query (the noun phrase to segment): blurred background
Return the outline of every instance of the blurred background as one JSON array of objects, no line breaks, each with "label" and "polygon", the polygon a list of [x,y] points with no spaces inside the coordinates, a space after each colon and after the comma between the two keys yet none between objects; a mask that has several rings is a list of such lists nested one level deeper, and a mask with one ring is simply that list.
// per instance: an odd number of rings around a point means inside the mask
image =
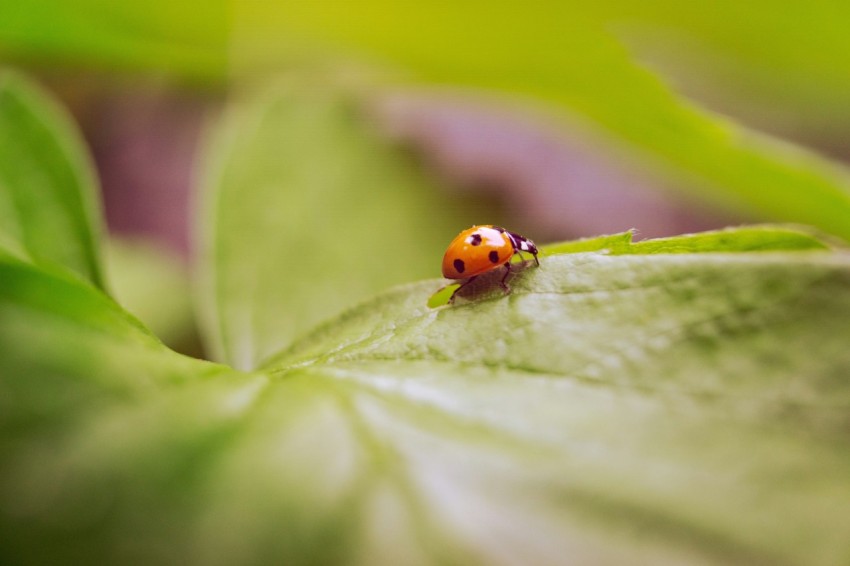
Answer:
[{"label": "blurred background", "polygon": [[[83,132],[99,174],[108,229],[111,279],[116,294],[169,344],[195,355],[204,355],[194,330],[189,275],[197,245],[192,217],[210,145],[233,106],[276,80],[339,91],[354,101],[358,120],[427,175],[433,197],[415,229],[435,232],[409,262],[416,265],[382,277],[390,283],[439,276],[440,247],[470,224],[499,223],[542,242],[637,229],[638,238],[671,235],[750,222],[779,221],[812,224],[842,237],[843,207],[850,210],[845,162],[850,156],[849,9],[836,2],[778,5],[765,0],[700,4],[663,1],[564,2],[534,7],[513,3],[445,3],[319,2],[290,4],[254,1],[117,2],[102,0],[16,2],[0,1],[0,58],[36,77],[68,107]],[[325,234],[347,210],[319,214],[314,203],[297,230]],[[384,204],[365,174],[344,187],[375,208]],[[368,287],[339,298],[343,305],[370,292]],[[344,163],[329,143],[325,162]],[[297,163],[298,144],[281,148]],[[281,190],[311,190],[307,184]]]}]

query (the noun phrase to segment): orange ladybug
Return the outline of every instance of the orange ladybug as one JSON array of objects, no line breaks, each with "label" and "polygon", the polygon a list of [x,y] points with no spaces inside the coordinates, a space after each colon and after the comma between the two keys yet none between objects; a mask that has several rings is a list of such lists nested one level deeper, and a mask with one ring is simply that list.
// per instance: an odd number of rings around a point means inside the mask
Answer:
[{"label": "orange ladybug", "polygon": [[468,284],[479,275],[504,266],[506,272],[499,283],[506,292],[510,291],[505,282],[511,271],[511,258],[518,253],[522,259],[522,252],[527,252],[533,255],[535,262],[539,267],[538,250],[534,242],[527,238],[498,226],[488,225],[478,225],[462,231],[448,246],[442,261],[442,275],[448,279],[465,280],[452,296],[450,302],[454,299],[454,295],[464,286]]}]

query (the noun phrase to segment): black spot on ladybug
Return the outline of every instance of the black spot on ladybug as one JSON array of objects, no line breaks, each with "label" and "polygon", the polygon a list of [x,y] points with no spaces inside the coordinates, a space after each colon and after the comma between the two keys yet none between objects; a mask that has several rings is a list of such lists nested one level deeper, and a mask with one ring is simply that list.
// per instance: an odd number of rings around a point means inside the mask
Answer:
[{"label": "black spot on ladybug", "polygon": [[499,256],[497,251],[496,250],[492,250],[489,254],[489,259],[493,264],[499,263]]},{"label": "black spot on ladybug", "polygon": [[480,245],[482,242],[482,236],[478,233],[473,233],[470,241],[471,245],[476,246]]},{"label": "black spot on ladybug", "polygon": [[457,272],[462,274],[465,270],[465,265],[462,259],[455,259],[453,263],[454,267]]}]

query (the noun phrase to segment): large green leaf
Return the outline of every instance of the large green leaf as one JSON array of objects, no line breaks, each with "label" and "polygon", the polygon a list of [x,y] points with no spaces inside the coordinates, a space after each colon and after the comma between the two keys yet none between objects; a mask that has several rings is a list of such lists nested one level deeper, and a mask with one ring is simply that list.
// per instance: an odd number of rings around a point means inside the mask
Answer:
[{"label": "large green leaf", "polygon": [[[267,365],[266,374],[241,374],[168,353],[102,294],[77,281],[10,259],[1,262],[0,317],[0,348],[15,355],[0,359],[5,400],[0,471],[0,553],[6,562],[308,563],[497,563],[844,564],[850,556],[849,370],[850,258],[844,251],[611,254],[596,252],[550,255],[511,279],[512,294],[504,297],[495,282],[473,301],[433,310],[423,304],[440,281],[413,283],[375,297],[326,324]],[[788,235],[767,232],[760,247],[781,248]],[[672,252],[689,244],[668,240]]]},{"label": "large green leaf", "polygon": [[0,69],[0,249],[35,262],[50,262],[60,264],[100,286],[103,282],[98,238],[101,230],[96,183],[89,159],[82,147],[80,136],[64,112],[37,88],[22,77],[10,71]]},{"label": "large green leaf", "polygon": [[512,294],[505,298],[493,279],[491,299],[431,311],[423,302],[438,282],[410,285],[365,303],[298,344],[267,368],[282,378],[327,382],[347,389],[353,413],[394,470],[403,470],[416,489],[446,544],[475,549],[488,561],[544,562],[577,554],[582,562],[840,564],[850,557],[850,454],[848,445],[850,302],[850,257],[845,253],[773,252],[615,256],[593,253],[550,256],[512,281]]},{"label": "large green leaf", "polygon": [[206,284],[202,298],[206,327],[219,358],[244,369],[252,367],[318,321],[391,284],[423,278],[434,272],[434,261],[459,225],[458,206],[441,201],[436,183],[426,177],[404,153],[378,137],[353,97],[326,81],[314,80],[302,84],[289,80],[233,106],[205,155],[206,175],[201,187],[205,207],[200,218],[203,247],[202,282]]}]

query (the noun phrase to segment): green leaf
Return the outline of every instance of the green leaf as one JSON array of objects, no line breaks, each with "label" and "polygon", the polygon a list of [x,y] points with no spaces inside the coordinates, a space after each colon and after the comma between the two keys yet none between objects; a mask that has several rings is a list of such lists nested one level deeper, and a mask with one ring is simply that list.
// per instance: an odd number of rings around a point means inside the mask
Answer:
[{"label": "green leaf", "polygon": [[746,8],[728,3],[694,11],[659,0],[636,7],[614,0],[596,5],[565,3],[555,6],[524,6],[521,11],[508,3],[468,3],[436,7],[427,3],[395,5],[377,1],[360,1],[356,11],[330,9],[318,1],[282,7],[267,2],[157,3],[124,2],[118,7],[107,0],[53,1],[0,8],[0,49],[15,58],[97,63],[122,68],[169,70],[185,76],[218,78],[251,70],[358,58],[378,61],[413,71],[426,82],[507,92],[570,111],[577,123],[585,123],[674,180],[673,186],[692,188],[690,196],[761,218],[815,225],[828,232],[850,239],[850,191],[845,168],[789,145],[782,145],[699,109],[676,94],[628,54],[609,30],[635,23],[654,28],[677,29],[695,43],[717,45],[727,59],[751,61],[738,75],[770,74],[760,89],[776,96],[802,96],[814,100],[816,108],[841,107],[850,86],[843,66],[847,40],[840,23],[847,20],[847,9],[839,3],[777,12],[766,2],[749,3]]},{"label": "green leaf", "polygon": [[0,358],[0,373],[3,393],[0,397],[0,428],[3,444],[9,444],[30,432],[27,426],[39,430],[43,425],[53,432],[68,422],[82,417],[104,403],[115,403],[154,392],[158,387],[210,374],[214,365],[180,356],[166,348],[136,320],[100,291],[59,269],[40,268],[0,252]]},{"label": "green leaf", "polygon": [[[291,39],[283,44],[288,55],[319,51],[318,44],[338,58],[357,54],[415,71],[426,82],[511,93],[552,106],[565,108],[653,166],[660,165],[679,187],[693,187],[692,197],[767,219],[808,224],[850,240],[850,185],[846,169],[791,145],[782,145],[702,110],[678,96],[643,66],[636,63],[607,30],[617,18],[617,10],[596,10],[569,3],[524,6],[521,10],[511,3],[468,2],[436,7],[427,3],[395,5],[379,1],[359,2],[357,11],[330,10],[322,3],[301,3],[278,12],[261,3],[240,3],[236,6],[235,49],[250,53],[267,47],[270,33]],[[828,26],[839,20],[823,19],[817,25]]]},{"label": "green leaf", "polygon": [[408,506],[424,505],[442,544],[472,550],[485,562],[501,559],[535,564],[577,552],[588,562],[840,564],[850,556],[850,444],[846,435],[850,405],[848,326],[850,308],[850,255],[824,252],[647,255],[566,254],[545,257],[539,269],[530,268],[511,280],[512,292],[505,298],[492,278],[490,298],[431,311],[424,302],[440,282],[425,282],[397,289],[364,304],[322,327],[266,367],[278,377],[331,384],[348,391],[348,405],[386,461],[386,474],[401,470],[420,498]]},{"label": "green leaf", "polygon": [[194,79],[219,79],[226,74],[227,39],[229,30],[228,3],[223,0],[167,2],[163,1],[149,2],[130,0],[117,4],[108,0],[42,0],[24,5],[5,2],[0,5],[0,51],[6,59],[47,64],[54,67],[63,64],[98,66],[124,70],[166,71]]},{"label": "green leaf", "polygon": [[166,344],[173,348],[184,345],[194,334],[194,317],[188,270],[174,252],[154,242],[136,238],[132,239],[112,237],[109,242],[107,257],[107,271],[116,301],[136,316],[158,337]]},{"label": "green leaf", "polygon": [[764,251],[825,250],[832,246],[823,235],[804,227],[765,225],[755,225],[718,230],[674,237],[645,240],[632,243],[633,231],[612,235],[577,240],[540,246],[541,255],[603,251],[612,255],[629,254],[678,253],[702,253]]},{"label": "green leaf", "polygon": [[68,117],[48,96],[22,77],[8,70],[0,70],[0,248],[19,257],[38,263],[55,263],[63,266],[101,287],[103,283],[98,239],[101,231],[97,187],[90,161],[84,150],[80,136]]},{"label": "green leaf", "polygon": [[354,96],[326,81],[314,79],[309,81],[285,81],[233,106],[205,155],[205,173],[200,189],[205,206],[198,221],[203,245],[202,306],[205,328],[218,358],[242,368],[251,368],[322,319],[332,316],[348,305],[393,284],[425,277],[435,272],[435,261],[460,224],[458,203],[443,203],[437,187],[399,148],[393,147],[375,133]]},{"label": "green leaf", "polygon": [[[770,225],[756,225],[711,231],[674,237],[653,239],[632,243],[634,231],[539,246],[541,257],[557,254],[572,254],[586,252],[599,252],[612,255],[635,254],[668,254],[767,251],[787,251],[826,250],[831,248],[823,236],[808,228]],[[427,304],[431,309],[447,305],[460,284],[452,284],[440,289],[429,298]],[[482,282],[478,281],[464,286],[464,290],[459,292],[458,296],[475,297],[481,290],[492,291],[493,279],[500,278],[504,272],[500,271]],[[512,257],[516,269],[529,268],[531,261],[521,259],[518,254]]]},{"label": "green leaf", "polygon": [[[39,267],[0,253],[0,404],[0,561],[7,563],[108,562],[111,555],[119,562],[137,562],[143,553],[162,558],[163,546],[179,535],[177,513],[187,502],[197,506],[190,473],[196,473],[210,449],[210,430],[221,434],[223,423],[231,423],[262,376],[250,378],[226,368],[181,356],[167,349],[140,324],[103,293],[62,270]],[[133,530],[148,543],[147,549],[133,548]]]},{"label": "green leaf", "polygon": [[850,113],[845,102],[850,98],[850,78],[844,70],[844,54],[850,51],[850,37],[842,31],[850,18],[847,5],[839,2],[795,3],[777,11],[769,0],[754,0],[744,4],[730,0],[722,0],[708,4],[686,4],[669,0],[654,0],[637,3],[626,0],[605,0],[586,7],[601,14],[607,11],[619,35],[627,37],[629,45],[651,60],[654,68],[661,62],[665,70],[671,68],[678,88],[687,91],[687,83],[693,81],[700,86],[701,94],[716,99],[718,91],[724,100],[731,96],[747,99],[749,110],[747,118],[766,119],[769,126],[783,128],[787,124],[826,136],[846,131]]},{"label": "green leaf", "polygon": [[0,554],[4,562],[153,563],[554,563],[570,557],[589,563],[754,564],[840,565],[850,557],[849,348],[850,256],[841,250],[606,255],[598,252],[546,255],[539,267],[518,271],[506,298],[498,288],[473,302],[433,310],[424,303],[440,281],[425,281],[391,289],[325,324],[268,364],[264,373],[245,374],[172,354],[100,292],[78,280],[7,257],[0,258],[0,341],[0,367]]}]

